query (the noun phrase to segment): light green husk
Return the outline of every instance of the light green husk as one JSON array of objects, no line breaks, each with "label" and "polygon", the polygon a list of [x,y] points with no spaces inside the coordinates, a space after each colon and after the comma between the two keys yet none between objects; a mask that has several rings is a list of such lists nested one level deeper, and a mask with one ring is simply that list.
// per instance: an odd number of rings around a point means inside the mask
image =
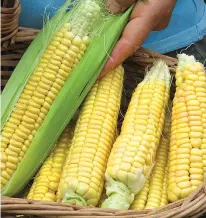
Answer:
[{"label": "light green husk", "polygon": [[[107,15],[106,19],[102,23],[98,25],[98,30],[102,30],[98,34],[94,34],[87,50],[83,58],[74,70],[59,93],[52,105],[49,112],[45,118],[41,126],[36,133],[34,138],[23,159],[12,177],[2,191],[1,195],[12,196],[20,192],[34,175],[54,146],[58,138],[75,113],[97,78],[103,67],[107,59],[109,54],[113,48],[121,34],[124,27],[127,22],[132,9],[132,7],[123,14],[115,16],[111,15]],[[72,14],[75,13],[75,7],[69,12],[66,11],[71,2],[67,1],[52,19],[47,23],[29,47],[14,71],[3,92],[1,98],[2,103],[1,124],[1,128],[3,128],[28,80],[37,65],[45,50],[49,44],[52,37],[55,33],[65,21],[72,17]]]},{"label": "light green husk", "polygon": [[134,200],[134,194],[130,191],[128,187],[122,183],[115,181],[107,176],[106,195],[107,193],[108,198],[102,203],[101,207],[104,208],[121,209],[128,210],[129,207]]},{"label": "light green husk", "polygon": [[79,195],[74,193],[75,192],[69,192],[65,194],[63,201],[65,203],[69,203],[78,205],[83,206],[87,206],[87,203],[84,198]]}]

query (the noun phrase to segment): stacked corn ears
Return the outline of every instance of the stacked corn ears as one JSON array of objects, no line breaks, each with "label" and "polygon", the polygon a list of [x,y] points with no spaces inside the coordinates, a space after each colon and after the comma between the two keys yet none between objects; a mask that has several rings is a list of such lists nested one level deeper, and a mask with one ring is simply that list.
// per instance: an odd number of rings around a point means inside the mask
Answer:
[{"label": "stacked corn ears", "polygon": [[73,203],[86,206],[87,205],[91,205],[96,206],[99,202],[104,184],[104,175],[106,168],[107,160],[109,156],[111,148],[116,138],[117,119],[119,112],[122,93],[124,71],[121,65],[119,67],[104,77],[101,81],[97,81],[90,91],[81,108],[80,112],[74,132],[74,136],[72,140],[73,131],[70,125],[66,128],[59,140],[55,148],[43,165],[35,178],[27,198],[35,200],[52,201],[61,201]]},{"label": "stacked corn ears", "polygon": [[[121,65],[102,79],[95,82],[129,17],[132,8],[119,15],[110,15],[105,9],[104,0],[80,0],[73,5],[68,1],[64,4],[57,14],[48,22],[29,48],[15,70],[2,95],[2,104],[1,151],[1,189],[2,195],[12,196],[20,192],[35,174],[39,170],[35,177],[27,198],[36,200],[64,202],[86,206],[96,206],[101,204],[102,208],[131,209],[140,209],[157,208],[187,196],[201,185],[206,177],[206,75],[203,65],[196,61],[193,56],[180,55],[176,75],[176,83],[177,87],[172,109],[171,125],[166,113],[169,97],[171,77],[168,67],[163,61],[159,61],[147,72],[143,81],[138,84],[134,92],[124,119],[119,136],[117,136],[117,125],[123,87],[124,71]],[[67,126],[81,104],[80,112],[75,126],[71,123]],[[101,198],[104,186],[107,195]],[[74,7],[68,12],[69,5]]]}]

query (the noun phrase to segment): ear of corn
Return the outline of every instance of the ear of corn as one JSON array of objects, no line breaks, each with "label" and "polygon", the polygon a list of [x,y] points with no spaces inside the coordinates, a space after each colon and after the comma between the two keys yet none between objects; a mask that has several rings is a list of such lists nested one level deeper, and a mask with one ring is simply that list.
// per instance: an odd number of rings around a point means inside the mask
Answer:
[{"label": "ear of corn", "polygon": [[108,74],[95,84],[89,93],[81,109],[79,117],[76,126],[73,141],[67,158],[65,164],[60,183],[58,192],[61,201],[66,202],[87,206],[85,205],[91,205],[96,206],[99,202],[104,184],[104,175],[108,157],[110,153],[111,147],[116,137],[117,120],[120,106],[124,73],[123,69],[120,65],[118,68]]},{"label": "ear of corn", "polygon": [[74,129],[72,124],[69,124],[64,131],[60,137],[54,149],[49,156],[45,161],[40,169],[38,173],[35,177],[34,181],[31,187],[27,197],[28,199],[37,200],[48,201],[52,201],[56,202],[58,198],[57,193],[58,188],[60,180],[60,177],[63,169],[64,163],[70,147],[73,135],[73,129]]},{"label": "ear of corn", "polygon": [[160,206],[166,206],[168,203],[168,194],[167,196],[168,190],[168,163],[166,169],[165,167],[164,179],[163,183],[162,192],[160,204]]},{"label": "ear of corn", "polygon": [[171,119],[170,112],[168,109],[162,134],[157,152],[155,164],[150,177],[146,183],[143,188],[135,197],[135,199],[131,207],[133,209],[139,209],[137,210],[148,209],[157,208],[159,207],[167,204],[167,166],[168,160],[167,160],[169,148],[170,129]]},{"label": "ear of corn", "polygon": [[102,205],[102,207],[107,208],[128,209],[133,200],[135,195],[142,189],[150,173],[155,160],[156,150],[158,146],[164,122],[165,114],[165,109],[168,101],[170,86],[170,75],[168,67],[164,62],[160,61],[148,72],[144,80],[137,87],[133,95],[123,122],[120,135],[115,142],[109,158],[106,173],[106,190],[108,198]]},{"label": "ear of corn", "polygon": [[136,195],[134,200],[131,206],[131,209],[140,210],[146,209],[145,208],[147,202],[150,185],[149,187],[149,179],[148,179],[140,192]]},{"label": "ear of corn", "polygon": [[[2,100],[4,103],[2,110],[2,138],[1,163],[2,174],[1,178],[2,194],[10,196],[15,194],[22,190],[52,149],[56,141],[67,124],[83,100],[93,84],[107,59],[107,54],[111,51],[119,37],[131,11],[131,7],[126,13],[116,16],[107,15],[102,17],[104,5],[101,1],[89,0],[79,2],[68,14],[66,11],[69,2],[66,3],[60,11],[46,26],[34,41],[20,62],[4,91],[2,95]],[[90,37],[90,42],[87,49],[88,37]],[[41,42],[46,43],[43,47]]]},{"label": "ear of corn", "polygon": [[176,91],[173,103],[172,116],[171,137],[170,142],[169,163],[168,194],[169,201],[173,202],[179,199],[187,197],[192,191],[196,190],[199,185],[204,181],[204,174],[206,171],[206,74],[203,65],[200,63],[195,61],[194,57],[183,54],[178,56],[179,60],[178,66],[176,72]]}]

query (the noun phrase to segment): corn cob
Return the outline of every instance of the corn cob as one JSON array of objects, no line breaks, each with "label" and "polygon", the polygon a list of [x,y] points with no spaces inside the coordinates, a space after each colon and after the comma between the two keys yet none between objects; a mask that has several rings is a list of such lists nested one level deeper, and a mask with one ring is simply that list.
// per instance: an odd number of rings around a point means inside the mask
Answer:
[{"label": "corn cob", "polygon": [[164,181],[163,182],[162,194],[161,199],[160,206],[166,206],[168,203],[168,197],[167,193],[168,187],[168,165],[165,169]]},{"label": "corn cob", "polygon": [[[71,21],[71,23],[65,23],[55,35],[52,40],[41,59],[39,64],[34,71],[18,100],[15,107],[2,131],[2,170],[1,185],[4,187],[7,183],[23,158],[36,133],[43,122],[53,102],[75,66],[81,59],[89,43],[89,39],[88,34],[90,33],[93,19],[97,19],[100,12],[100,8],[96,3],[89,5],[93,2],[89,0],[81,7],[90,15],[86,20],[83,14],[78,19],[84,21],[83,25],[77,27],[77,22],[74,17]],[[90,25],[90,30],[86,27]]]},{"label": "corn cob", "polygon": [[[102,203],[104,202],[107,197],[106,195],[106,191],[105,187],[104,187],[99,201],[97,205],[96,206],[96,207],[101,208]],[[116,140],[119,135],[118,124],[117,126],[116,132],[115,136],[116,136],[114,140],[115,142]]]},{"label": "corn cob", "polygon": [[[119,37],[132,9],[129,9],[126,13],[116,16],[110,15],[105,13],[103,0],[79,0],[70,12],[66,12],[71,1],[67,0],[65,4],[40,33],[31,45],[18,65],[4,90],[2,97],[4,104],[2,108],[2,140],[1,159],[1,182],[2,194],[11,196],[21,191],[50,152],[59,136],[81,103],[91,87],[93,85],[107,58],[107,54],[111,51]],[[36,150],[42,151],[33,155]],[[30,156],[34,156],[31,160]],[[98,50],[98,57],[96,54]],[[93,61],[95,57],[95,64]]]},{"label": "corn cob", "polygon": [[167,177],[166,170],[167,164],[167,160],[169,144],[169,138],[162,138],[160,144],[160,146],[157,152],[157,158],[155,166],[150,179],[150,184],[148,196],[147,201],[147,205],[146,203],[145,209],[157,208],[161,206],[161,202],[164,202],[165,200],[161,198],[165,198],[163,195],[163,187],[165,184],[164,179],[165,181],[165,177]]},{"label": "corn cob", "polygon": [[162,131],[165,115],[165,110],[169,96],[170,82],[170,74],[167,66],[164,62],[160,61],[148,72],[144,80],[137,87],[133,95],[124,119],[120,135],[115,142],[109,158],[106,174],[106,189],[108,198],[102,205],[102,207],[109,207],[113,208],[128,209],[133,200],[135,195],[142,189],[151,171],[152,166],[155,159],[156,151]]},{"label": "corn cob", "polygon": [[147,201],[149,190],[150,186],[149,188],[149,179],[148,179],[143,187],[140,192],[136,195],[134,200],[131,206],[131,209],[140,210],[146,209],[145,208]]},{"label": "corn cob", "polygon": [[66,128],[60,137],[56,145],[56,146],[49,156],[43,164],[35,178],[27,197],[29,199],[35,200],[52,201],[57,201],[57,192],[60,180],[60,177],[63,169],[64,163],[70,147],[72,138],[73,136],[73,127],[70,123]]},{"label": "corn cob", "polygon": [[123,81],[123,69],[120,65],[119,67],[107,75],[101,80],[96,82],[85,101],[81,110],[79,118],[76,125],[73,141],[67,158],[65,164],[59,187],[59,191],[60,200],[67,202],[83,205],[92,205],[96,206],[99,202],[104,184],[104,175],[109,154],[112,145],[115,139],[115,135],[117,126],[117,120],[119,112]]},{"label": "corn cob", "polygon": [[167,204],[167,170],[166,172],[167,166],[167,160],[169,148],[169,144],[170,122],[171,118],[170,120],[169,110],[168,110],[160,142],[157,152],[156,158],[156,162],[151,175],[141,191],[135,196],[135,200],[132,204],[131,208],[140,210],[143,209],[148,209],[157,208],[159,207]]},{"label": "corn cob", "polygon": [[202,183],[204,179],[204,171],[206,168],[206,99],[206,76],[203,65],[200,63],[195,61],[194,57],[183,54],[178,56],[179,60],[178,66],[176,72],[176,91],[173,103],[172,116],[172,121],[170,145],[169,160],[168,198],[170,202],[186,197]]}]

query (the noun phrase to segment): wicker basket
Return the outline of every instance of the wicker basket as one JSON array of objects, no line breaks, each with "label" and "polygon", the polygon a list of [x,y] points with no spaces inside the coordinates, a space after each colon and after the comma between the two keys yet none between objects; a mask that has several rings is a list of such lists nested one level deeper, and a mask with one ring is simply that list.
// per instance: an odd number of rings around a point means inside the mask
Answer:
[{"label": "wicker basket", "polygon": [[12,37],[14,37],[18,31],[18,24],[19,16],[21,8],[20,5],[19,0],[4,0],[2,1],[1,14],[1,32],[2,36],[1,41],[4,42],[5,42],[12,39]]},{"label": "wicker basket", "polygon": [[[32,217],[54,217],[89,218],[91,217],[98,218],[102,217],[107,218],[140,218],[144,217],[151,218],[183,218],[192,217],[196,218],[201,216],[206,217],[206,183],[205,183],[187,198],[168,205],[159,209],[137,211],[133,210],[123,211],[111,209],[89,208],[62,203],[45,202],[28,200],[21,198],[2,197],[1,202],[2,217],[8,218],[17,216]],[[5,34],[2,34],[1,44],[2,54],[2,63],[1,67],[2,73],[2,88],[4,87],[12,72],[27,48],[39,30],[23,28],[16,26],[20,9],[19,0],[14,1],[12,10],[1,8],[2,13],[11,13],[13,16],[7,16],[14,24],[6,34],[5,32],[5,26],[2,26],[2,30]],[[170,68],[171,73],[174,73],[177,61],[176,59],[166,56],[141,48],[131,57],[124,63],[125,73],[123,98],[122,100],[121,115],[119,118],[119,126],[121,124],[133,91],[136,86],[144,77],[145,69],[151,66],[154,61],[160,58],[166,61]],[[174,79],[171,88],[171,100],[175,92]],[[12,7],[7,3],[12,1],[3,1],[3,7]]]},{"label": "wicker basket", "polygon": [[[103,217],[106,218],[139,218],[143,217],[152,218],[176,218],[199,217],[202,215],[206,214],[206,182],[201,187],[189,196],[188,198],[172,203],[165,207],[155,210],[151,210],[133,211],[135,210],[124,211],[108,209],[93,208],[89,208],[62,203],[58,203],[35,201],[28,200],[20,198],[16,198],[2,197],[2,203],[1,208],[4,217],[15,217],[15,215],[29,215],[29,217],[55,217],[86,218],[92,217],[97,218]],[[124,63],[125,73],[124,88],[121,112],[122,115],[119,119],[119,124],[121,124],[133,91],[136,86],[144,77],[145,68],[150,67],[154,61],[160,58],[164,60],[169,66],[171,73],[175,72],[176,63],[176,59],[166,56],[141,48],[130,58]],[[171,99],[175,91],[174,80],[171,87]]]},{"label": "wicker basket", "polygon": [[40,217],[56,217],[61,218],[65,217],[74,218],[101,218],[99,217],[108,218],[190,218],[195,218],[206,215],[206,184],[204,184],[187,198],[168,205],[168,206],[161,208],[157,210],[145,210],[139,211],[133,210],[123,211],[112,209],[90,208],[83,207],[64,203],[55,203],[49,202],[33,201],[24,199],[3,197],[1,209],[2,209],[3,216],[10,214],[9,218],[15,215],[30,215],[31,218],[35,216]]},{"label": "wicker basket", "polygon": [[25,51],[31,42],[39,31],[40,30],[19,27],[18,24],[19,19],[19,15],[21,8],[19,2],[19,0],[2,0],[1,15],[1,69],[1,89],[3,89],[7,82],[12,72],[22,56]]}]

